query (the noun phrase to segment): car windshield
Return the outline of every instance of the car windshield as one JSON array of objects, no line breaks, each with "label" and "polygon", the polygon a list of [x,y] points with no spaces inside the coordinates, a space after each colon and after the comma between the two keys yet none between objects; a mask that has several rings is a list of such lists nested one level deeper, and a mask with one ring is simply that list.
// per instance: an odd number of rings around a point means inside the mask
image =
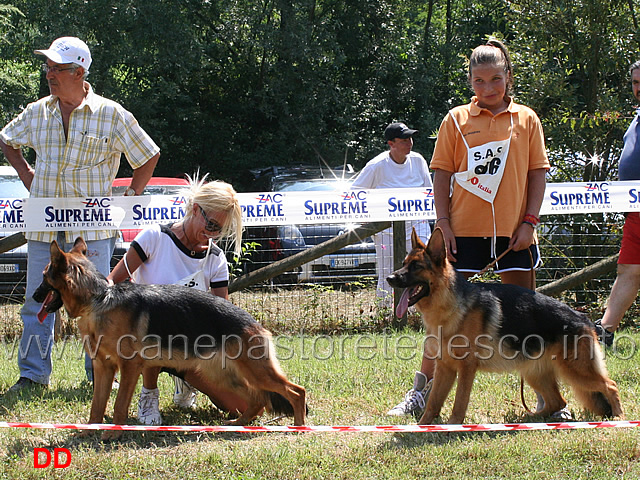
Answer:
[{"label": "car windshield", "polygon": [[[185,188],[185,185],[147,185],[144,190],[143,195],[169,195],[177,193],[181,190]],[[128,187],[126,186],[113,186],[112,191],[114,196],[123,195]]]},{"label": "car windshield", "polygon": [[24,185],[20,179],[16,176],[10,176],[0,175],[0,190],[2,196],[8,198],[24,198],[29,196],[29,193]]},{"label": "car windshield", "polygon": [[304,179],[306,180],[288,180],[274,183],[274,191],[337,191],[349,187],[350,183],[351,182],[339,180],[320,179],[314,180]]}]

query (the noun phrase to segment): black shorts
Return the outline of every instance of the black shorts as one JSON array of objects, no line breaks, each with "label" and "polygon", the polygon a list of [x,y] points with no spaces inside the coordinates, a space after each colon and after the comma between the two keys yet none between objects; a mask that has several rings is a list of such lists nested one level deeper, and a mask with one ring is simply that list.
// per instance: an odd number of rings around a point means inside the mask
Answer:
[{"label": "black shorts", "polygon": [[[491,248],[492,238],[488,237],[456,237],[457,254],[453,255],[458,261],[451,264],[460,272],[476,273],[482,270],[496,258],[491,255]],[[525,249],[517,252],[512,250],[501,259],[497,263],[493,268],[494,272],[499,273],[509,271],[526,271],[531,270],[532,262],[534,269],[538,268],[541,264],[540,252],[537,244],[534,244],[529,247],[529,251]],[[496,242],[496,256],[500,256],[508,247],[510,239],[506,237],[497,237]]]}]

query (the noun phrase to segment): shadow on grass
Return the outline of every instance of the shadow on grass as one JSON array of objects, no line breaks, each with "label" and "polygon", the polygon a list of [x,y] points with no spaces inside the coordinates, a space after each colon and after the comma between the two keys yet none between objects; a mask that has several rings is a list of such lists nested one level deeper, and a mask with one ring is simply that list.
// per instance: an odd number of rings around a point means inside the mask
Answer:
[{"label": "shadow on grass", "polygon": [[67,387],[59,386],[55,388],[34,385],[27,387],[20,391],[16,392],[7,391],[0,396],[0,409],[11,412],[17,403],[32,400],[36,398],[45,401],[49,401],[53,400],[57,402],[70,403],[76,404],[79,402],[91,402],[93,394],[91,385],[88,381],[84,381],[74,387]]},{"label": "shadow on grass", "polygon": [[[162,447],[172,447],[189,442],[196,442],[205,439],[212,439],[228,441],[248,440],[264,434],[256,433],[223,432],[125,431],[119,439],[105,442],[101,440],[102,430],[92,431],[85,435],[75,429],[35,429],[31,432],[44,432],[30,437],[17,439],[9,444],[6,451],[9,456],[26,457],[33,455],[34,446],[47,449],[60,448],[77,449],[78,447],[99,452],[107,452],[125,447],[141,450]],[[86,381],[76,387],[59,387],[54,389],[37,387],[29,387],[19,392],[8,392],[0,396],[0,417],[9,418],[19,403],[27,401],[32,403],[83,404],[89,405],[93,397],[92,385]],[[202,405],[190,410],[185,410],[173,405],[161,409],[164,425],[220,425],[232,418],[226,413],[219,410],[207,400]],[[137,407],[137,396],[133,397],[128,424],[138,424],[134,414]],[[112,423],[112,412],[115,390],[107,407],[104,423]],[[255,420],[254,425],[272,421],[271,417],[267,414]],[[43,423],[86,423],[88,418],[78,418],[72,422],[54,422],[48,421]],[[273,424],[288,424],[289,419],[284,418]],[[88,414],[89,409],[82,409]]]},{"label": "shadow on grass", "polygon": [[[480,434],[483,438],[490,439],[500,438],[506,435],[514,435],[529,434],[528,429],[507,431],[503,430],[495,431],[444,432],[424,432],[396,433],[385,443],[381,444],[380,450],[393,450],[401,448],[418,448],[427,445],[433,445],[440,446],[457,444],[470,439],[477,438]],[[502,420],[498,419],[493,423],[516,424],[531,423],[591,422],[608,420],[596,416],[584,410],[576,411],[571,410],[574,419],[565,421],[524,412],[508,412]],[[438,423],[444,423],[444,419],[440,417]]]}]

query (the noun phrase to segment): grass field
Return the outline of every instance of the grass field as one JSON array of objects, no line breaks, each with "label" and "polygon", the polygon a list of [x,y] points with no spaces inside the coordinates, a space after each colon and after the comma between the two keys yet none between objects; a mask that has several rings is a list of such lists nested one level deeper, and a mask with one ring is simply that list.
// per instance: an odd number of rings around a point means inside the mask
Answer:
[{"label": "grass field", "polygon": [[[20,479],[43,478],[87,479],[363,479],[585,479],[640,478],[638,428],[623,429],[571,430],[527,432],[442,434],[426,433],[236,434],[128,432],[120,442],[101,443],[98,434],[78,439],[71,430],[0,429],[0,478]],[[384,413],[404,395],[420,362],[422,334],[414,329],[388,333],[360,330],[360,334],[300,334],[297,326],[277,337],[278,353],[290,379],[308,388],[309,425],[383,425],[393,423],[413,423],[414,419],[386,417]],[[49,389],[25,395],[0,394],[0,421],[86,423],[92,394],[90,385],[85,381],[80,343],[74,336],[64,337],[73,330],[73,322],[67,323],[54,351],[54,372]],[[520,379],[515,374],[503,375],[480,373],[475,384],[465,423],[513,423],[545,420],[526,417],[520,401]],[[636,400],[640,393],[639,335],[627,330],[628,338],[619,342],[615,351],[607,351],[607,362],[612,378],[618,382],[627,420],[640,419],[640,407]],[[196,410],[186,412],[172,406],[172,384],[165,373],[161,377],[161,410],[166,424],[183,425],[218,424],[225,418],[200,395]],[[8,325],[19,324],[17,309],[0,309],[4,340],[0,347],[0,393],[5,391],[18,378],[16,339]],[[67,448],[73,456],[67,469],[34,469],[34,448]],[[576,420],[599,420],[582,411],[568,389],[563,389]],[[452,405],[451,397],[444,406],[442,422],[446,420]],[[525,390],[528,406],[535,405],[535,393]],[[135,423],[135,404],[130,408],[131,422]],[[274,424],[288,424],[291,419],[282,419]],[[112,413],[114,395],[106,413]],[[268,415],[258,421],[273,421]]]}]

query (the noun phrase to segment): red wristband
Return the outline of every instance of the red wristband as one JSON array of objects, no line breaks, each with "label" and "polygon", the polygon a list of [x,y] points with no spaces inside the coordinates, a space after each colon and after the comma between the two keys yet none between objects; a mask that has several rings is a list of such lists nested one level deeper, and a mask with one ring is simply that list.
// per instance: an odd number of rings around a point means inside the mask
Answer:
[{"label": "red wristband", "polygon": [[523,219],[523,223],[527,223],[535,227],[540,223],[540,218],[532,214],[526,214]]}]

